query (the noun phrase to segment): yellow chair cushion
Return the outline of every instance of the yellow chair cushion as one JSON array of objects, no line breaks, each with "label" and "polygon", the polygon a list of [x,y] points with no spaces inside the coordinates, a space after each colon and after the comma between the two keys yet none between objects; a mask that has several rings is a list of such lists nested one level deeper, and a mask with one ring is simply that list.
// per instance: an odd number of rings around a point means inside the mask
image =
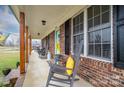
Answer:
[{"label": "yellow chair cushion", "polygon": [[[74,67],[74,61],[72,57],[70,56],[69,56],[66,63],[66,68],[68,68],[73,69]],[[67,74],[70,75],[73,73],[73,70],[66,70]]]}]

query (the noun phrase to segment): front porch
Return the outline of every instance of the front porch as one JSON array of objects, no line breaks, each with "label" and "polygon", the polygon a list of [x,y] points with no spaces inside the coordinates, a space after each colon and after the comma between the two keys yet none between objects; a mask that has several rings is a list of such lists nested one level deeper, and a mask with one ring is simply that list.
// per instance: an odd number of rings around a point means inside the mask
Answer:
[{"label": "front porch", "polygon": [[[36,51],[32,51],[32,53],[29,59],[29,63],[27,69],[27,70],[24,81],[22,86],[25,87],[44,87],[46,86],[46,82],[48,77],[49,70],[49,66],[47,62],[46,63],[46,59],[41,59]],[[74,83],[74,87],[91,87],[93,86],[86,81],[80,78],[80,79],[79,81],[75,81]],[[62,83],[54,82],[52,83],[57,84],[63,85]],[[65,86],[67,86],[66,84]]]},{"label": "front porch", "polygon": [[[45,86],[48,77],[49,67],[45,59],[40,59],[35,51],[32,50],[32,39],[42,39],[42,49],[46,49],[46,55],[49,50],[51,54],[51,58],[54,58],[55,54],[64,54],[69,55],[69,53],[75,54],[78,52],[75,48],[79,48],[78,42],[83,41],[83,47],[82,52],[80,56],[81,60],[78,68],[79,70],[78,74],[82,80],[75,82],[75,87],[82,86],[93,86],[88,83],[82,79],[86,80],[95,86],[102,87],[120,86],[124,86],[124,81],[123,83],[124,77],[124,52],[123,48],[124,44],[123,38],[123,32],[122,30],[124,26],[122,26],[123,20],[119,21],[115,21],[117,19],[115,15],[123,15],[122,20],[124,17],[123,11],[124,6],[115,6],[111,5],[111,6],[107,5],[101,6],[103,5],[94,6],[96,5],[83,5],[81,6],[11,6],[17,17],[20,22],[20,74],[26,74],[24,81],[23,86]],[[114,21],[117,23],[119,22],[122,28],[116,28],[119,26],[115,26]],[[25,64],[29,64],[27,70],[25,68]],[[117,33],[116,31],[117,29],[119,36],[113,36]],[[116,38],[121,41],[115,41]],[[42,24],[46,21],[46,25]],[[118,10],[119,12],[121,14],[118,14]],[[28,56],[30,57],[28,61]],[[26,54],[25,52],[26,49]],[[32,51],[32,55],[31,52]]]}]

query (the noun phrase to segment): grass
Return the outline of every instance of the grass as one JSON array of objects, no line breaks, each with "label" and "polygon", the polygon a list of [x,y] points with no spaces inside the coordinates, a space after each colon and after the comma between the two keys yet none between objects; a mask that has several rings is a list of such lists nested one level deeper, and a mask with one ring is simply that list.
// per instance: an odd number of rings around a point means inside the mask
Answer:
[{"label": "grass", "polygon": [[[8,47],[7,49],[5,48],[0,48],[0,76],[3,76],[2,71],[3,69],[8,68],[12,68],[12,69],[16,68],[16,64],[18,60],[19,62],[19,51],[15,50],[17,51],[13,51],[13,49],[8,50]],[[2,49],[2,50],[1,51],[1,49]]]}]

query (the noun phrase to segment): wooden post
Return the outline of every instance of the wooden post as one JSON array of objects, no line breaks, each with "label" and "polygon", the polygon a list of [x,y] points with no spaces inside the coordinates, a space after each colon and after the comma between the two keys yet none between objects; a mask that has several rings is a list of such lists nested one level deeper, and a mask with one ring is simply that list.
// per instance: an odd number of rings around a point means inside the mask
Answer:
[{"label": "wooden post", "polygon": [[31,34],[29,38],[30,40],[30,52],[29,52],[31,56],[32,46],[32,41]]},{"label": "wooden post", "polygon": [[28,63],[28,26],[26,26],[26,63]]},{"label": "wooden post", "polygon": [[25,32],[24,34],[25,30],[25,14],[22,12],[20,12],[20,74],[26,73],[25,72]]}]

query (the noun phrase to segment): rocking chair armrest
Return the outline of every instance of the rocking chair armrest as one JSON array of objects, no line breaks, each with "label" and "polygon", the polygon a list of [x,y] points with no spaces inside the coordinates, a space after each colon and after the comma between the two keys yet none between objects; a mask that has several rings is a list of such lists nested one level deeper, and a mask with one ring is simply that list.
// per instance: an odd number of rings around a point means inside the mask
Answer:
[{"label": "rocking chair armrest", "polygon": [[59,65],[53,64],[50,66],[54,68],[59,68],[63,70],[72,70],[74,69],[64,67]]}]

